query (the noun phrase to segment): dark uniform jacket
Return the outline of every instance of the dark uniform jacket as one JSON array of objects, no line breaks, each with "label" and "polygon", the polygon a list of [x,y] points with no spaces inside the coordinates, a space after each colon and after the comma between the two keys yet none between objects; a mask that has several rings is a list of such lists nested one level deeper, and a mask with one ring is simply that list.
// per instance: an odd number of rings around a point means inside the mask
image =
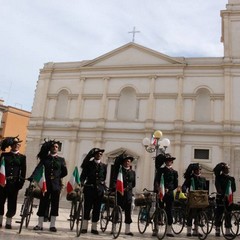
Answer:
[{"label": "dark uniform jacket", "polygon": [[41,168],[43,164],[45,168],[45,175],[47,187],[47,191],[52,191],[50,190],[56,191],[60,191],[62,187],[62,183],[61,179],[66,176],[68,172],[67,169],[65,159],[56,155],[57,156],[48,155],[45,159],[41,160],[35,169],[32,175],[33,177]]},{"label": "dark uniform jacket", "polygon": [[228,175],[222,174],[217,177],[216,176],[215,185],[216,189],[218,194],[220,194],[224,195],[226,191],[229,179],[231,182],[231,186],[232,192],[235,192],[236,191],[236,187],[235,178]]},{"label": "dark uniform jacket", "polygon": [[105,183],[107,172],[107,165],[101,162],[100,163],[96,163],[93,159],[92,161],[89,161],[85,166],[82,171],[80,178],[81,183],[87,184],[86,185],[86,187],[91,187],[95,188],[99,191],[103,192],[104,190]]},{"label": "dark uniform jacket", "polygon": [[157,172],[155,177],[154,186],[155,190],[159,191],[158,190],[158,187],[159,189],[162,174],[164,174],[164,186],[166,190],[167,188],[169,192],[173,192],[173,190],[177,188],[178,184],[178,172],[175,170],[171,168],[169,168],[165,166],[165,167],[157,169]]},{"label": "dark uniform jacket", "polygon": [[136,184],[136,182],[135,171],[134,171],[130,168],[131,169],[127,169],[123,167],[122,168],[123,180],[124,192],[124,196],[122,197],[123,196],[119,194],[118,197],[119,203],[123,204],[130,203],[132,202],[132,198],[133,194],[132,191]]},{"label": "dark uniform jacket", "polygon": [[1,153],[1,162],[4,157],[5,163],[5,170],[6,180],[7,182],[6,187],[10,187],[10,189],[12,184],[19,186],[18,187],[18,189],[21,189],[23,187],[24,183],[24,179],[26,176],[26,156],[22,154],[18,153],[15,154],[12,152]]},{"label": "dark uniform jacket", "polygon": [[207,190],[206,179],[205,177],[194,175],[196,174],[192,174],[191,177],[186,179],[183,184],[182,187],[183,192],[186,192],[188,188],[189,191],[191,187],[191,181],[192,177],[194,181],[195,190]]},{"label": "dark uniform jacket", "polygon": [[215,185],[217,192],[219,195],[218,197],[217,195],[217,200],[219,200],[221,204],[221,200],[224,198],[227,188],[228,183],[229,179],[231,182],[231,186],[232,192],[234,192],[236,191],[236,187],[235,178],[228,175],[222,174],[221,174],[215,178]]}]

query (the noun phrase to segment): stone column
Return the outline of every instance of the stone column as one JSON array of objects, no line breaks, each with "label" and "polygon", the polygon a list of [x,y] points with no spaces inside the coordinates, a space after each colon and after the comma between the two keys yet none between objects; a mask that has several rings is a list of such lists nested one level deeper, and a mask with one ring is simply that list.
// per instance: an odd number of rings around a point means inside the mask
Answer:
[{"label": "stone column", "polygon": [[104,124],[104,123],[106,116],[106,110],[107,98],[108,86],[108,82],[110,78],[106,77],[104,79],[103,77],[104,84],[102,98],[101,102],[99,119],[102,124]]},{"label": "stone column", "polygon": [[43,117],[44,119],[46,112],[45,113],[46,108],[46,103],[47,103],[49,87],[52,76],[53,70],[53,63],[47,63],[41,71],[38,81],[37,86],[38,91],[35,94],[33,106],[32,111],[32,117]]},{"label": "stone column", "polygon": [[147,120],[152,121],[153,121],[154,115],[155,99],[154,100],[155,85],[155,81],[157,77],[155,76],[150,76],[149,79],[150,84],[149,88],[149,92],[148,107]]},{"label": "stone column", "polygon": [[182,120],[183,103],[182,95],[183,91],[183,76],[178,76],[178,87],[177,104],[176,119],[178,120]]},{"label": "stone column", "polygon": [[82,95],[84,92],[84,84],[86,80],[85,78],[80,78],[79,80],[80,82],[79,87],[79,91],[78,91],[79,93],[77,102],[76,107],[76,113],[75,118],[77,119],[81,119],[82,117],[82,110],[83,104]]}]

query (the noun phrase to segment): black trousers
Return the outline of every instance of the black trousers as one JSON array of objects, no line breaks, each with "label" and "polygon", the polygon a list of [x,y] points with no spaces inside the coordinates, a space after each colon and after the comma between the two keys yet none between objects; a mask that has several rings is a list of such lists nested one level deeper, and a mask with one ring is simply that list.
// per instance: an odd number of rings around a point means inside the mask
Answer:
[{"label": "black trousers", "polygon": [[[217,205],[217,206],[215,214],[215,225],[216,227],[220,227],[222,223],[222,218],[224,211],[224,207],[221,203],[220,205]],[[232,206],[227,206],[226,209],[227,211],[225,224],[225,228],[230,228],[232,227],[231,222],[231,216]]]},{"label": "black trousers", "polygon": [[117,192],[117,197],[118,205],[121,206],[121,207],[125,214],[125,221],[123,221],[127,224],[131,224],[132,222],[131,213],[132,215],[132,192],[129,192],[125,191],[123,196],[118,193]]},{"label": "black trousers", "polygon": [[[165,194],[163,198],[163,202],[165,203],[165,210],[167,215],[168,225],[172,225],[173,221],[172,211],[173,207],[174,200],[174,196],[172,191],[170,191],[166,193]],[[163,204],[164,203],[160,203],[161,208]]]},{"label": "black trousers", "polygon": [[201,211],[201,209],[191,208],[189,210],[188,208],[187,221],[187,226],[191,227],[193,222],[194,219],[194,224],[198,224],[196,221],[197,214]]},{"label": "black trousers", "polygon": [[104,193],[103,189],[98,189],[95,187],[85,187],[84,190],[84,220],[90,220],[90,213],[92,209],[92,222],[97,222],[99,221],[100,211],[101,206],[104,194]]},{"label": "black trousers", "polygon": [[8,184],[4,187],[1,187],[0,185],[0,215],[4,215],[4,206],[7,199],[7,210],[6,217],[11,218],[16,214],[17,204],[17,198],[19,190],[17,185],[15,184]]},{"label": "black trousers", "polygon": [[53,190],[45,193],[44,196],[41,197],[40,200],[39,206],[37,214],[38,216],[43,217],[46,215],[46,210],[49,206],[50,203],[50,216],[58,216],[59,214],[59,206],[60,192],[59,190],[53,191]]}]

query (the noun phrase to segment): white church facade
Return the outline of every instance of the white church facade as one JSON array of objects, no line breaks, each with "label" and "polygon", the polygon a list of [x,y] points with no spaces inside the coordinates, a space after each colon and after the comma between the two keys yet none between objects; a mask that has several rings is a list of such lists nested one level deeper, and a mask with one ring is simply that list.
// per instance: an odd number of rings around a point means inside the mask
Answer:
[{"label": "white church facade", "polygon": [[70,177],[75,166],[80,166],[84,156],[93,147],[105,148],[103,160],[108,166],[107,184],[109,181],[114,157],[125,150],[135,158],[133,165],[136,172],[137,182],[135,192],[141,192],[144,187],[152,189],[154,174],[154,163],[153,158],[156,154],[146,152],[141,140],[146,137],[151,137],[155,130],[161,130],[164,136],[172,142],[166,150],[176,157],[174,167],[179,173],[179,185],[183,182],[183,174],[187,166],[193,162],[199,162],[203,168],[203,174],[208,180],[210,193],[215,191],[213,169],[218,162],[226,162],[230,164],[230,172],[235,177],[237,186],[236,200],[240,200],[240,103],[239,99],[240,81],[240,0],[228,0],[225,10],[221,11],[222,25],[222,40],[224,47],[224,55],[220,57],[189,58],[168,56],[132,42],[118,48],[92,60],[73,62],[47,62],[40,71],[28,131],[26,156],[30,159],[36,159],[29,161],[28,170],[30,174],[37,162],[36,157],[42,143],[45,138],[60,140],[62,144],[60,154],[66,159]]}]

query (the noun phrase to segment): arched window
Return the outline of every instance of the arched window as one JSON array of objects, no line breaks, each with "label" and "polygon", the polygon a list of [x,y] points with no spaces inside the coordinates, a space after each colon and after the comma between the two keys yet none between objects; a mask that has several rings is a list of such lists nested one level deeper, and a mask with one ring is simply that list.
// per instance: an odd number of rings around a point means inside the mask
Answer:
[{"label": "arched window", "polygon": [[201,122],[209,122],[211,119],[211,107],[210,94],[209,90],[202,88],[197,91],[196,103],[195,108],[195,120]]},{"label": "arched window", "polygon": [[127,87],[123,89],[120,94],[120,97],[118,105],[117,114],[117,119],[122,120],[135,120],[137,117],[137,105],[136,92],[133,88],[129,87]]},{"label": "arched window", "polygon": [[57,100],[56,108],[55,113],[56,118],[66,118],[67,116],[68,99],[68,91],[66,90],[61,90],[58,95]]}]

